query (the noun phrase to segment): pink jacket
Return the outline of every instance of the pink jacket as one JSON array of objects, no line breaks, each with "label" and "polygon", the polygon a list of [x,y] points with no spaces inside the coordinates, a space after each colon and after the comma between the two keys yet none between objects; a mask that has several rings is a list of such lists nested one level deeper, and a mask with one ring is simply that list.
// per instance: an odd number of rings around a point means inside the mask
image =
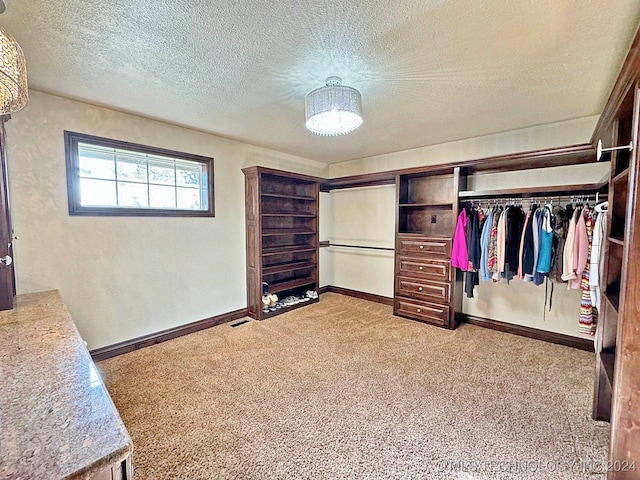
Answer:
[{"label": "pink jacket", "polygon": [[573,271],[576,277],[570,280],[570,289],[581,289],[581,277],[587,263],[589,245],[584,213],[581,213],[576,223],[573,256]]},{"label": "pink jacket", "polygon": [[451,265],[464,271],[468,271],[468,249],[466,241],[466,227],[468,222],[468,218],[465,209],[462,209],[458,217],[456,229],[453,241],[451,259]]}]

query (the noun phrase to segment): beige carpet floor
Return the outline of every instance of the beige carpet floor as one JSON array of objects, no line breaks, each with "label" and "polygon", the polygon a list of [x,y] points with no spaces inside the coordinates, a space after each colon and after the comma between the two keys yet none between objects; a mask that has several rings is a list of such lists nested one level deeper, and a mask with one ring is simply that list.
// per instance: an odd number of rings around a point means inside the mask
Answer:
[{"label": "beige carpet floor", "polygon": [[136,480],[187,479],[524,479],[595,479],[603,476],[592,472],[590,462],[607,460],[608,424],[590,420],[594,354],[465,324],[453,332],[393,316],[390,307],[335,294],[324,294],[320,302],[261,322],[254,321],[234,328],[226,324],[101,362],[98,367],[134,442],[134,464]]}]

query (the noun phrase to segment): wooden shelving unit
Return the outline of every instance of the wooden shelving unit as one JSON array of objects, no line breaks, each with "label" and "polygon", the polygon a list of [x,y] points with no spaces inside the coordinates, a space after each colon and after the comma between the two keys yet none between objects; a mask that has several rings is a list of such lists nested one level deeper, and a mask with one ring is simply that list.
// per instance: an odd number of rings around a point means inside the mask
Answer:
[{"label": "wooden shelving unit", "polygon": [[447,172],[436,174],[429,172],[418,172],[396,176],[397,216],[395,274],[394,314],[451,329],[456,328],[455,312],[460,309],[456,302],[462,301],[455,282],[456,274],[449,264],[451,245],[458,209],[458,193],[460,178],[460,168],[452,168]]},{"label": "wooden shelving unit", "polygon": [[[611,159],[607,241],[603,247],[606,249],[604,275],[602,282],[605,288],[601,305],[595,342],[596,358],[596,372],[595,376],[593,410],[592,415],[594,419],[610,421],[613,404],[613,393],[615,389],[615,371],[618,335],[624,308],[622,296],[626,276],[625,271],[628,267],[626,247],[630,227],[633,222],[632,211],[629,207],[630,187],[635,182],[630,182],[630,172],[635,160],[634,154],[626,148],[610,152]],[[633,137],[633,119],[636,88],[630,88],[624,98],[609,131],[609,137],[601,139],[605,147],[628,145]]]},{"label": "wooden shelving unit", "polygon": [[308,290],[318,290],[318,200],[320,179],[261,167],[250,167],[243,170],[245,177],[247,253],[247,291],[249,316],[261,320],[319,301],[314,299],[268,312],[263,312],[262,297],[264,284],[269,294],[278,294],[281,299],[288,296],[301,294]]}]

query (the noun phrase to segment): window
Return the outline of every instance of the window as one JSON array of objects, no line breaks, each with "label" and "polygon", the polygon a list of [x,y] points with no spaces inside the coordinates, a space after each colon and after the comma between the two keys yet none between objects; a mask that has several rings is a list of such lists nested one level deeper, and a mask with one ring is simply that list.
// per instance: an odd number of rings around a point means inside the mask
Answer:
[{"label": "window", "polygon": [[74,215],[152,216],[214,216],[213,175],[213,158],[204,157],[65,131],[69,214]]}]

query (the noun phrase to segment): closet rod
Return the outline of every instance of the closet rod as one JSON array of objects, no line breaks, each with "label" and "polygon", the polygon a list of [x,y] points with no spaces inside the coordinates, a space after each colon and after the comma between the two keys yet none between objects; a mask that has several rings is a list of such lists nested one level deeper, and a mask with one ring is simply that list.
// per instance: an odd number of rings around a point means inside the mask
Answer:
[{"label": "closet rod", "polygon": [[354,245],[342,244],[326,242],[320,242],[320,247],[330,247],[330,246],[350,248],[365,249],[377,250],[388,251],[395,251],[395,249],[391,247],[378,247],[370,246]]}]

